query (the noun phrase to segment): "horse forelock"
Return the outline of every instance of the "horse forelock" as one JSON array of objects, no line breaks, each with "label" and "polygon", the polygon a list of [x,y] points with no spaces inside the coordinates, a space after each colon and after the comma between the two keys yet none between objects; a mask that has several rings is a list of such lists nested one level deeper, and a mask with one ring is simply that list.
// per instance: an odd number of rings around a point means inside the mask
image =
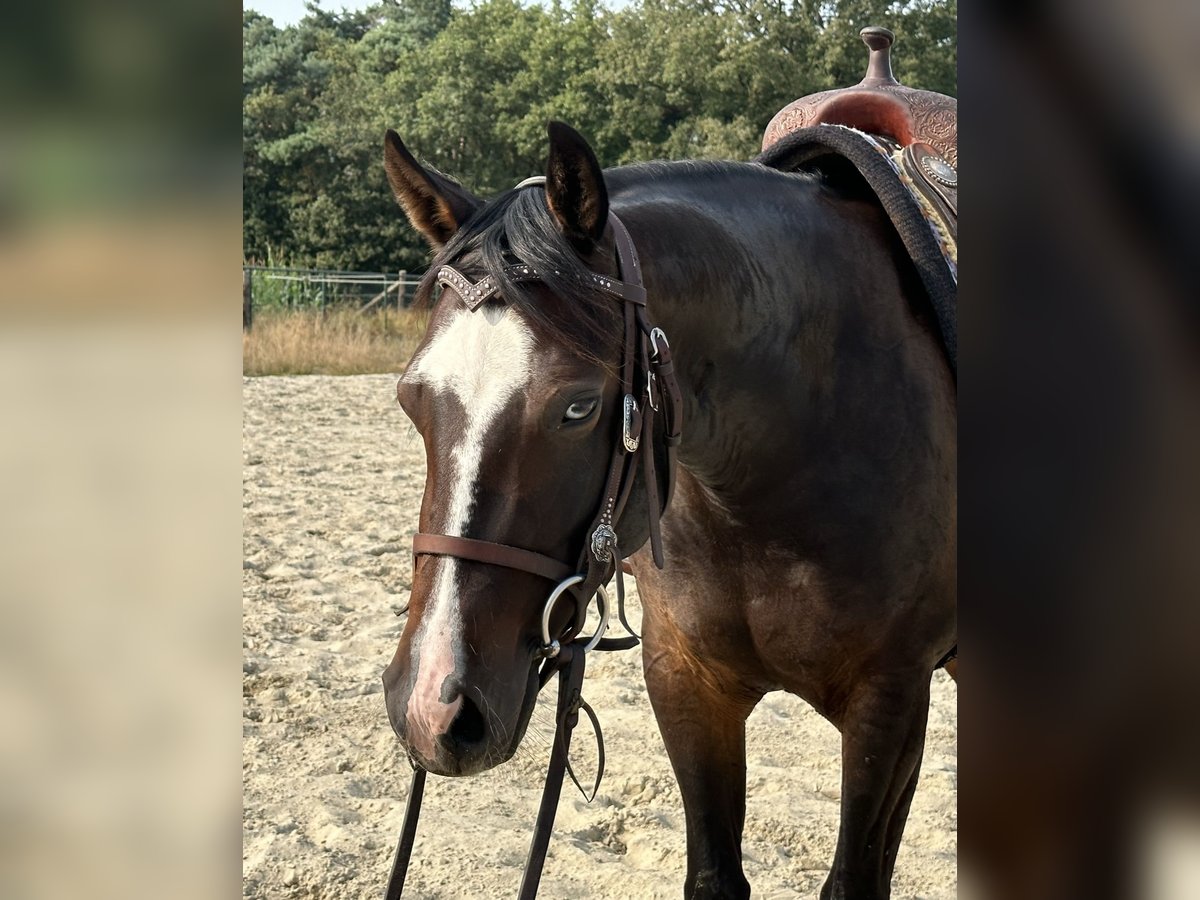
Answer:
[{"label": "horse forelock", "polygon": [[[504,302],[516,309],[538,332],[540,337],[575,356],[601,366],[612,366],[622,333],[621,306],[591,281],[591,272],[563,236],[547,206],[544,191],[533,187],[506,192],[490,201],[474,214],[438,253],[418,289],[418,303],[433,306],[439,268],[451,264],[476,281],[490,275],[495,280]],[[531,265],[542,275],[538,283],[513,281],[506,268],[519,262]],[[562,301],[548,304],[539,284]]]}]

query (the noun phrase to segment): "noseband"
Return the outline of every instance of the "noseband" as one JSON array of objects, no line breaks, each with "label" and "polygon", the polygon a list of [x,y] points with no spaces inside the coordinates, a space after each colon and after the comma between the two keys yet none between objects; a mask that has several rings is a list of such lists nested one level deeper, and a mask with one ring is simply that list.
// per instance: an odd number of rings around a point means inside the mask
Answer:
[{"label": "noseband", "polygon": [[[666,334],[647,320],[645,291],[636,250],[624,224],[610,210],[608,218],[614,233],[618,278],[591,272],[589,281],[622,304],[624,327],[621,369],[621,409],[619,434],[615,435],[603,494],[574,565],[531,550],[494,542],[451,535],[419,533],[413,537],[414,555],[447,556],[530,573],[556,583],[542,609],[539,691],[557,671],[559,680],[555,739],[518,900],[532,900],[536,896],[565,772],[580,786],[567,760],[571,734],[581,710],[589,716],[597,736],[600,754],[593,798],[603,775],[604,755],[598,719],[581,696],[586,651],[628,649],[639,643],[625,617],[621,559],[639,548],[619,548],[616,529],[630,497],[640,460],[648,500],[649,536],[654,563],[661,569],[664,563],[659,519],[671,500],[675,482],[676,456],[682,429],[682,404]],[[386,900],[400,898],[414,843],[427,772],[415,765],[402,833],[385,895]],[[475,282],[446,264],[437,272],[438,283],[452,288],[472,313],[500,292],[492,275]],[[620,639],[604,638],[610,611],[605,585],[615,574],[617,581],[618,615],[629,636]],[[550,620],[558,600],[569,591],[575,600],[575,617],[559,635],[550,634]],[[662,440],[667,464],[667,494],[659,499],[655,455],[655,416],[663,416]],[[540,281],[543,275],[535,267],[522,263],[506,267],[505,274],[515,282]],[[592,596],[599,597],[600,624],[587,641],[580,638]],[[545,184],[544,176],[522,181],[516,188]]]}]

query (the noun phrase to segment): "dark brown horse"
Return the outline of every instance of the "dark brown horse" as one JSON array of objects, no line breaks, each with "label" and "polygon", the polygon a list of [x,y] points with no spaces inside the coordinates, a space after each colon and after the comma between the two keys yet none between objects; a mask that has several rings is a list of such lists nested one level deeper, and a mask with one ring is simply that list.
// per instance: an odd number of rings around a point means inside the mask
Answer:
[{"label": "dark brown horse", "polygon": [[[886,898],[923,751],[931,672],[956,639],[956,385],[913,267],[881,209],[857,192],[807,176],[738,163],[652,163],[602,171],[586,142],[568,127],[552,123],[546,183],[511,190],[485,203],[415,160],[392,131],[385,142],[388,180],[412,222],[438,252],[431,274],[448,264],[474,283],[490,275],[500,292],[476,308],[452,286],[437,298],[427,334],[398,385],[399,400],[423,437],[429,464],[420,531],[502,543],[573,563],[586,539],[622,416],[617,373],[622,334],[620,306],[579,274],[617,275],[610,209],[626,224],[641,259],[649,317],[669,335],[676,362],[685,422],[676,492],[662,523],[665,566],[660,572],[642,549],[630,558],[643,603],[644,669],[649,695],[683,796],[687,826],[686,897],[747,897],[740,847],[745,813],[745,720],[765,692],[782,689],[800,695],[842,731],[842,819],[836,854],[822,898]],[[523,735],[536,697],[540,622],[549,582],[537,574],[452,556],[420,555],[415,568],[408,621],[384,679],[389,720],[415,762],[436,774],[478,773],[512,756]],[[647,485],[637,482],[616,531],[622,556],[647,542]],[[541,273],[540,281],[513,281],[505,268],[524,263]]]}]

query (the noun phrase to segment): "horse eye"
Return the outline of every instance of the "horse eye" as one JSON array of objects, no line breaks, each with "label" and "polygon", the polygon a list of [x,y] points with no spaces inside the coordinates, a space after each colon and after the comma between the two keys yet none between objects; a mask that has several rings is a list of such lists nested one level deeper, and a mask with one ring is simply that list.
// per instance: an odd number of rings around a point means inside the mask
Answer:
[{"label": "horse eye", "polygon": [[563,417],[563,421],[580,421],[588,418],[594,412],[598,405],[598,399],[592,398],[573,402],[566,410]]}]

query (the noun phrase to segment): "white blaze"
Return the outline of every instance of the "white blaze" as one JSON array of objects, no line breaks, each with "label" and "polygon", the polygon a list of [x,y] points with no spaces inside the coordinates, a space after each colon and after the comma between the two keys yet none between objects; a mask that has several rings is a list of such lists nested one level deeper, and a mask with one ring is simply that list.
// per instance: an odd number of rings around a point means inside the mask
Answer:
[{"label": "white blaze", "polygon": [[[486,436],[506,404],[528,385],[534,338],[519,314],[509,308],[491,304],[474,313],[462,308],[440,329],[405,376],[435,390],[451,390],[464,410],[466,428],[449,454],[453,462],[452,485],[443,528],[446,535],[461,536],[472,511]],[[433,755],[435,737],[448,729],[461,704],[460,698],[447,705],[441,701],[442,683],[455,669],[454,649],[461,643],[462,619],[459,601],[459,560],[443,556],[414,647],[417,680],[408,704],[409,736],[425,755]]]}]

